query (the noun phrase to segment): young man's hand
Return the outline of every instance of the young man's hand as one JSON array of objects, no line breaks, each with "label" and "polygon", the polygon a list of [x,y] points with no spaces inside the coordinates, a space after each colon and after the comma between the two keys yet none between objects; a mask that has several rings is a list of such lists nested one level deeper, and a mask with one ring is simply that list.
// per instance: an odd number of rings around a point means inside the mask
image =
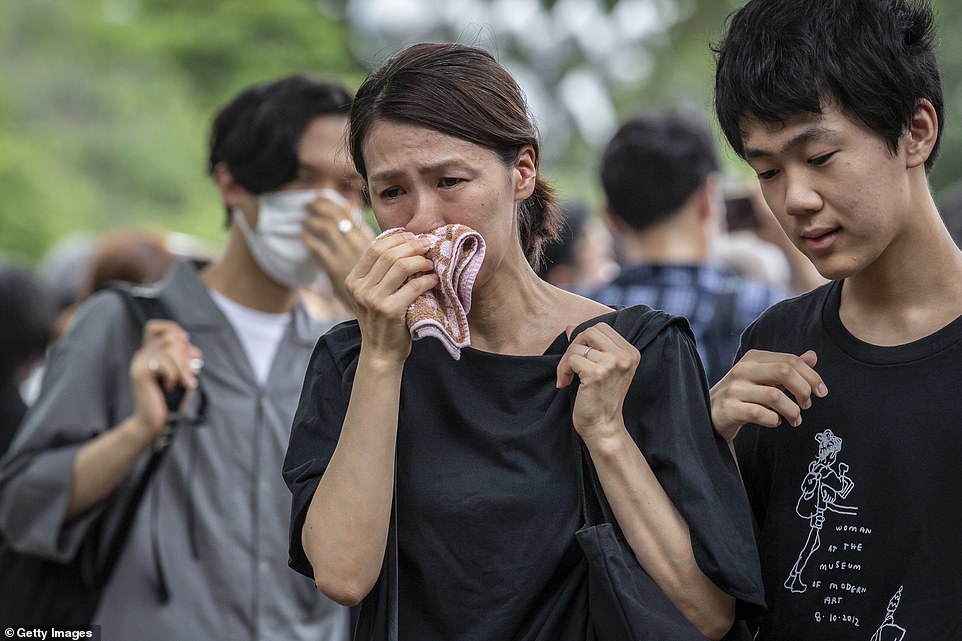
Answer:
[{"label": "young man's hand", "polygon": [[711,390],[711,405],[712,419],[715,429],[727,442],[731,442],[745,423],[753,423],[768,427],[777,427],[783,418],[791,425],[796,427],[802,423],[801,410],[811,407],[813,395],[820,398],[827,395],[828,390],[821,378],[814,369],[817,359],[815,352],[810,350],[799,356],[785,353],[750,350],[735,365]]},{"label": "young man's hand", "polygon": [[134,355],[130,366],[129,373],[133,389],[135,405],[134,416],[137,425],[146,437],[155,437],[164,427],[169,413],[163,392],[172,390],[180,384],[189,390],[197,388],[198,364],[202,362],[203,355],[199,349],[191,343],[188,334],[175,322],[168,320],[152,319],[145,324],[143,345]]}]

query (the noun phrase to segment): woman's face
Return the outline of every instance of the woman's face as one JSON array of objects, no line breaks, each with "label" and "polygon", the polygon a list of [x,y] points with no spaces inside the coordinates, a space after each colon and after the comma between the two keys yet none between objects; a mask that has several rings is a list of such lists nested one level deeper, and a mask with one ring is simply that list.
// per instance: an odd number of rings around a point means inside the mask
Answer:
[{"label": "woman's face", "polygon": [[381,229],[402,227],[413,233],[425,233],[444,225],[458,223],[478,231],[486,241],[486,255],[481,275],[490,274],[506,256],[523,256],[519,245],[515,211],[517,203],[529,197],[533,191],[536,177],[534,150],[529,146],[524,147],[512,166],[506,166],[495,152],[482,146],[423,127],[385,120],[377,120],[369,130],[362,147],[368,175],[368,185],[373,210]]}]

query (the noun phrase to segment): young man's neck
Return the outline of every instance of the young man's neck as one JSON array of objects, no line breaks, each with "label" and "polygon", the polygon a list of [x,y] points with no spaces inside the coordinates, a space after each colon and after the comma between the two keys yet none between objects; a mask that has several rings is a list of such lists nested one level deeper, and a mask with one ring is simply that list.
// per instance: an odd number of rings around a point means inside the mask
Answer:
[{"label": "young man's neck", "polygon": [[268,313],[286,313],[294,308],[298,295],[296,290],[280,285],[268,277],[256,263],[246,246],[244,240],[238,232],[234,231],[229,236],[227,247],[223,255],[202,272],[201,279],[208,288],[214,290],[236,303],[248,308]]},{"label": "young man's neck", "polygon": [[909,214],[911,223],[873,264],[845,280],[840,309],[841,320],[849,331],[866,342],[881,345],[900,345],[922,338],[940,329],[962,315],[962,254],[945,228],[934,203],[926,189],[924,197],[917,199],[915,210]]}]

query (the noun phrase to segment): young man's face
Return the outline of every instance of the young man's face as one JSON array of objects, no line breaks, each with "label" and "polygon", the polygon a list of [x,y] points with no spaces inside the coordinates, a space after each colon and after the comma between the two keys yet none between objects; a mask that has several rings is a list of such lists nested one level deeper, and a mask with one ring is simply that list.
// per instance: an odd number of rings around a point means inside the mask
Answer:
[{"label": "young man's face", "polygon": [[742,121],[743,139],[746,159],[758,175],[763,195],[788,237],[808,257],[823,276],[830,279],[842,279],[858,273],[874,263],[898,237],[912,212],[908,166],[902,143],[894,156],[878,134],[833,107],[826,107],[821,114],[801,113],[788,118],[782,123],[766,123],[750,117]]}]

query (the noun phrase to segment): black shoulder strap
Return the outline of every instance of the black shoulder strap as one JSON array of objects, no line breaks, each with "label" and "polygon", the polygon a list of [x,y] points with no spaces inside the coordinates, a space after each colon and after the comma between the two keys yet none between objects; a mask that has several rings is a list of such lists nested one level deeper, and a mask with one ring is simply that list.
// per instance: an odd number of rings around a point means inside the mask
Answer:
[{"label": "black shoulder strap", "polygon": [[736,287],[715,293],[712,298],[712,317],[706,329],[705,342],[708,349],[710,361],[707,365],[709,382],[712,385],[723,377],[731,367],[735,354],[727,352],[725,347],[731,344],[730,340],[736,336],[736,316],[737,312],[736,301],[738,293]]},{"label": "black shoulder strap", "polygon": [[[129,537],[134,518],[148,486],[167,450],[167,441],[162,446],[154,448],[146,465],[136,482],[133,490],[124,503],[114,532],[106,551],[106,558],[93,577],[94,586],[101,589],[107,584],[114,570],[120,555]],[[108,289],[119,295],[132,319],[141,331],[148,320],[155,319],[171,319],[171,315],[154,290],[144,287],[133,286],[123,283],[112,283]]]}]

